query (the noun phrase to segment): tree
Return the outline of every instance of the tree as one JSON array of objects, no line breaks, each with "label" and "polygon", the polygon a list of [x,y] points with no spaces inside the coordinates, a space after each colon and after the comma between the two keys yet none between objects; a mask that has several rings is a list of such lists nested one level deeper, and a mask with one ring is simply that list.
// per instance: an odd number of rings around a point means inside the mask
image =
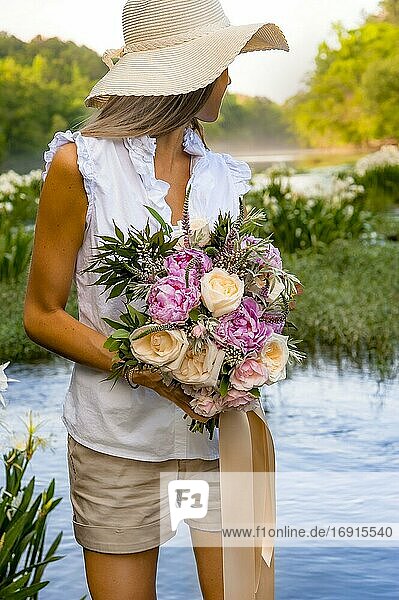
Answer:
[{"label": "tree", "polygon": [[365,71],[362,78],[362,84],[367,100],[368,109],[374,116],[374,134],[377,139],[398,139],[399,135],[399,53],[371,64]]},{"label": "tree", "polygon": [[[398,137],[398,130],[394,123],[396,119],[387,114],[388,110],[398,112],[399,102],[395,84],[389,89],[390,82],[395,76],[397,63],[395,59],[399,45],[399,27],[393,23],[373,20],[367,22],[358,29],[345,30],[340,23],[335,23],[334,27],[338,42],[330,47],[325,41],[319,47],[315,62],[315,68],[306,81],[306,88],[286,102],[285,108],[295,130],[303,142],[313,146],[354,145],[367,145],[381,135],[392,137]],[[380,101],[382,97],[377,94],[380,79],[384,82],[382,88],[390,100],[381,106]],[[389,74],[384,75],[384,70],[389,66]],[[385,127],[381,125],[385,119]]]},{"label": "tree", "polygon": [[72,42],[63,42],[57,38],[44,39],[38,35],[28,44],[1,31],[0,41],[0,161],[11,156],[28,153],[36,156],[43,151],[56,130],[65,129],[88,116],[89,111],[84,105],[83,100],[94,83],[104,72],[101,61],[96,53],[85,47],[79,47]]}]

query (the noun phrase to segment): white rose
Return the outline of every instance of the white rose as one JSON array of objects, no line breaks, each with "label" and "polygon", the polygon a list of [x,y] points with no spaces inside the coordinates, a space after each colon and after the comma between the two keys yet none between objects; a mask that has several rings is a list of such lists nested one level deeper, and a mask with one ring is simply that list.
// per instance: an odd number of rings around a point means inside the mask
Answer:
[{"label": "white rose", "polygon": [[267,383],[269,385],[278,381],[286,378],[286,366],[289,356],[289,350],[287,342],[289,336],[273,333],[267,340],[260,353],[259,359],[267,368],[269,376]]},{"label": "white rose", "polygon": [[[210,229],[210,225],[207,219],[201,216],[190,216],[190,228],[191,234],[189,237],[191,245],[196,245],[202,247],[208,245],[211,238]],[[175,248],[184,248],[184,234],[181,220],[177,221],[178,228],[174,231],[173,236],[179,238]]]},{"label": "white rose", "polygon": [[137,328],[129,337],[132,354],[140,361],[159,367],[167,367],[168,370],[178,368],[182,361],[188,346],[188,341],[185,332],[177,329],[156,331],[138,339],[135,339],[139,333],[149,329],[154,323]]},{"label": "white rose", "polygon": [[236,309],[239,305],[243,296],[244,290],[244,281],[239,278],[236,274],[231,274],[222,269],[216,267],[204,274],[201,279],[201,293],[202,299],[205,305],[210,311],[215,318],[229,313]]},{"label": "white rose", "polygon": [[214,342],[209,342],[204,344],[201,351],[197,353],[193,352],[192,347],[187,350],[179,368],[173,370],[173,376],[182,383],[196,385],[200,384],[204,387],[210,386],[215,387],[217,382],[220,371],[225,355],[224,350],[218,349]]}]

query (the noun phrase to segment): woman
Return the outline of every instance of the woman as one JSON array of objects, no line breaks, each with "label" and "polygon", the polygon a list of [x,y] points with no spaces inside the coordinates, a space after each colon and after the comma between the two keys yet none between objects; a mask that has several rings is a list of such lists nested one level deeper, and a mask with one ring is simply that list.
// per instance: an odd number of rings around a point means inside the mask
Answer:
[{"label": "woman", "polygon": [[[189,471],[201,474],[219,472],[218,437],[190,433],[183,414],[194,416],[186,395],[165,386],[155,374],[135,373],[127,381],[119,380],[114,387],[104,381],[117,357],[102,346],[112,329],[101,317],[117,320],[124,307],[121,298],[106,300],[98,285],[91,285],[99,276],[84,270],[100,235],[113,235],[113,221],[126,232],[130,224],[142,229],[149,215],[144,205],[152,205],[178,232],[186,190],[191,182],[189,217],[214,223],[220,209],[238,215],[239,198],[249,190],[251,172],[247,164],[226,154],[211,152],[205,142],[200,121],[215,122],[229,81],[228,66],[239,53],[276,48],[289,51],[285,37],[275,24],[231,26],[217,0],[129,0],[124,6],[122,19],[125,47],[105,52],[103,58],[110,70],[92,89],[84,104],[101,110],[79,131],[57,132],[44,155],[45,164],[24,313],[24,326],[29,337],[37,343],[75,362],[61,417],[68,431],[68,460],[74,534],[83,551],[88,584],[93,600],[150,600],[156,597],[155,584],[159,545],[174,535],[172,531],[160,536],[160,524],[165,525],[164,498],[159,498],[159,475],[173,470],[179,478]],[[228,589],[223,575],[220,524],[220,500],[217,495],[210,501],[207,518],[185,520],[190,526],[201,589],[205,600],[221,600]],[[256,582],[257,598],[273,598],[273,569]],[[79,321],[64,311],[73,279],[77,286]],[[237,581],[228,594],[229,600],[247,597]],[[239,581],[247,581],[242,572]]]}]

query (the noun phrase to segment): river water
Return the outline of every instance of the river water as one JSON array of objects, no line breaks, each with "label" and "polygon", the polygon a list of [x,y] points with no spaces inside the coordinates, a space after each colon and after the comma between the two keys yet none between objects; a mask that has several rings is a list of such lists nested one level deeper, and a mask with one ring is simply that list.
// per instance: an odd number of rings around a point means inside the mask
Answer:
[{"label": "river water", "polygon": [[[316,366],[306,364],[289,367],[287,379],[266,389],[265,407],[276,445],[278,523],[327,523],[391,523],[398,521],[399,417],[398,380],[378,383],[373,375],[346,366],[342,373],[332,361],[323,361]],[[50,515],[47,533],[47,545],[61,529],[64,534],[58,552],[65,557],[47,567],[45,574],[51,583],[38,595],[45,600],[78,600],[87,592],[81,549],[73,539],[65,454],[66,434],[60,418],[63,398],[68,385],[72,362],[57,357],[53,363],[20,364],[14,363],[7,368],[7,375],[21,381],[10,384],[6,396],[8,404],[0,416],[11,430],[22,433],[28,409],[33,409],[35,418],[43,422],[39,432],[50,438],[52,449],[38,449],[28,469],[27,478],[35,474],[37,492],[43,489],[54,476],[56,481],[55,496],[64,498]],[[276,600],[373,600],[377,599],[392,600],[399,598],[399,542],[381,541],[378,545],[364,542],[319,545],[300,543],[276,545]],[[192,549],[182,545],[188,538],[188,528],[184,523],[179,525],[177,536],[161,547],[157,581],[159,600],[201,600]]]}]

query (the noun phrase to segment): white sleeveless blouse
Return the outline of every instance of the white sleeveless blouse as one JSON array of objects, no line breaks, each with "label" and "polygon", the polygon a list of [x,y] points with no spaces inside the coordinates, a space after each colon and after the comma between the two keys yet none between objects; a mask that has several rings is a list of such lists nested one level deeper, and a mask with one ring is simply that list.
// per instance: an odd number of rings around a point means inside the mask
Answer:
[{"label": "white sleeveless blouse", "polygon": [[[126,236],[130,224],[141,230],[149,219],[152,232],[159,227],[144,205],[148,205],[157,210],[167,222],[171,225],[171,210],[165,199],[170,186],[166,181],[156,179],[154,165],[156,139],[148,135],[118,139],[95,138],[82,135],[80,131],[57,131],[44,154],[44,168],[41,176],[44,181],[57,148],[70,141],[77,145],[78,166],[82,175],[88,202],[84,239],[77,255],[74,277],[77,290],[79,321],[109,337],[113,330],[101,317],[106,317],[118,321],[120,312],[124,311],[123,297],[106,300],[110,290],[105,291],[103,286],[91,285],[100,275],[92,272],[82,273],[100,240],[99,235],[114,235],[113,219]],[[134,389],[123,379],[116,381],[102,381],[109,373],[74,362],[69,385],[63,404],[62,420],[69,434],[84,446],[111,455],[149,461],[192,458],[214,459],[219,457],[219,437],[216,429],[213,440],[209,440],[208,433],[193,433],[187,430],[192,418],[183,419],[184,411],[154,391],[143,386]],[[215,152],[207,149],[196,131],[189,127],[184,130],[183,148],[191,157],[191,186],[189,212],[190,216],[206,217],[212,226],[220,210],[238,216],[239,198],[250,189],[251,170],[246,162],[234,158],[229,154]]]}]

